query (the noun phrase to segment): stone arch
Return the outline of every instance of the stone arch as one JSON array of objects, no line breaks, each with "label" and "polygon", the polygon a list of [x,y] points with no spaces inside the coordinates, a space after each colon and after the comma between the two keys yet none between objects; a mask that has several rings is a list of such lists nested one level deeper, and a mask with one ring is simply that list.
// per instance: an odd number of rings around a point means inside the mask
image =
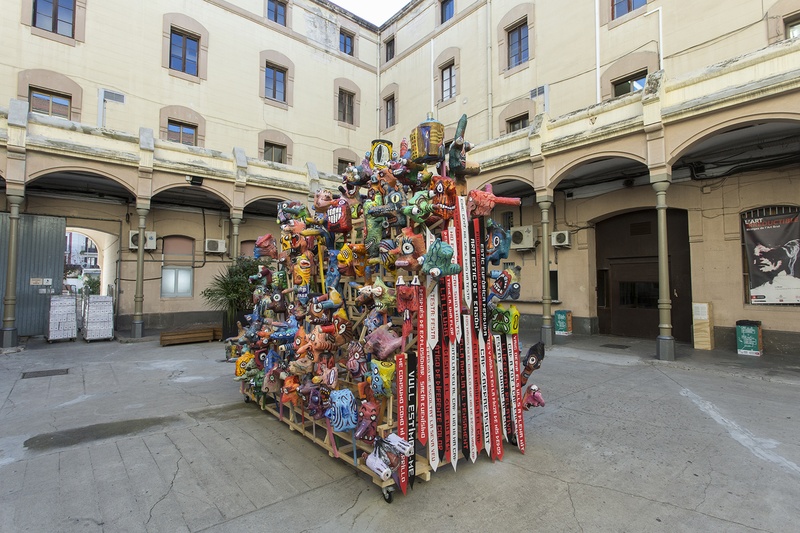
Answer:
[{"label": "stone arch", "polygon": [[56,173],[70,172],[88,174],[102,177],[107,179],[122,187],[135,198],[137,193],[135,184],[120,178],[118,174],[112,172],[99,166],[76,166],[68,165],[66,166],[49,167],[38,170],[34,170],[29,173],[26,180],[26,185],[30,184],[37,179]]},{"label": "stone arch", "polygon": [[645,156],[639,155],[631,152],[617,151],[606,151],[602,152],[586,153],[569,161],[552,174],[548,183],[548,188],[554,188],[575,169],[585,164],[604,159],[615,158],[619,158],[637,162],[647,166],[647,160]]},{"label": "stone arch", "polygon": [[[209,179],[204,181],[203,190],[208,194],[217,197],[229,209],[233,207],[233,201],[215,186],[219,182]],[[185,188],[194,187],[191,185],[187,185],[185,180],[181,176],[177,176],[175,182],[167,183],[152,191],[151,200],[155,199],[158,194],[167,191],[178,188]]]}]

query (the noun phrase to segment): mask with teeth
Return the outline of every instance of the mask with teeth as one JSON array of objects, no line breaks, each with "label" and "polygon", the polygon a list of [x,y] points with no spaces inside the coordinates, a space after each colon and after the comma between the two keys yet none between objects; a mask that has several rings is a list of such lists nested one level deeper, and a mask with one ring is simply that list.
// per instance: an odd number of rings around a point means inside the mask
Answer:
[{"label": "mask with teeth", "polygon": [[432,201],[433,212],[443,220],[448,220],[454,217],[457,195],[455,183],[452,179],[434,174],[430,187],[434,194]]}]

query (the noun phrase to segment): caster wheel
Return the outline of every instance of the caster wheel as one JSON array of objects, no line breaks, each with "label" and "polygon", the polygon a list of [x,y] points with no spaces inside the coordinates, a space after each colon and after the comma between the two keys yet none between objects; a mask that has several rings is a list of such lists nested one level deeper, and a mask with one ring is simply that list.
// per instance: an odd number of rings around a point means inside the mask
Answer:
[{"label": "caster wheel", "polygon": [[250,401],[251,401],[249,397],[245,395],[244,398],[244,403],[250,403]]},{"label": "caster wheel", "polygon": [[394,489],[384,488],[383,491],[383,497],[386,503],[391,504],[393,501],[393,495]]}]

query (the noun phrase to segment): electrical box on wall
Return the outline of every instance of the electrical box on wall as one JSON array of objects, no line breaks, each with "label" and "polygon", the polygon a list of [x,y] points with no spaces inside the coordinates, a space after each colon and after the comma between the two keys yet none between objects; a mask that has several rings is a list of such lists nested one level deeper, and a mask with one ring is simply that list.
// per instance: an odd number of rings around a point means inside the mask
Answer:
[{"label": "electrical box on wall", "polygon": [[530,250],[535,248],[538,235],[538,231],[534,227],[529,225],[530,226],[519,226],[510,228],[511,240],[510,249],[515,250]]},{"label": "electrical box on wall", "polygon": [[565,248],[571,247],[571,235],[569,231],[556,231],[551,234],[551,242],[554,247]]},{"label": "electrical box on wall", "polygon": [[221,254],[226,252],[226,241],[223,239],[205,239],[205,253],[219,253]]},{"label": "electrical box on wall", "polygon": [[[156,250],[156,232],[150,231],[145,231],[145,237],[144,250]],[[129,249],[135,250],[138,249],[139,236],[139,232],[136,230],[130,230],[129,235]]]}]

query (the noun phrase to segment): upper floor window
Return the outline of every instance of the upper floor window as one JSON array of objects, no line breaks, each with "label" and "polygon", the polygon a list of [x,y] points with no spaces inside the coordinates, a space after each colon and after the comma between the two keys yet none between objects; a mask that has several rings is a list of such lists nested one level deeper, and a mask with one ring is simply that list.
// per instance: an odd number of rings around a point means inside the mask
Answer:
[{"label": "upper floor window", "polygon": [[167,125],[167,140],[193,146],[197,144],[197,126],[170,120]]},{"label": "upper floor window", "polygon": [[450,99],[456,95],[456,88],[455,65],[451,63],[441,69],[442,83],[442,101]]},{"label": "upper floor window", "polygon": [[70,118],[71,99],[67,96],[32,88],[29,95],[30,111],[38,113],[68,119]]},{"label": "upper floor window", "polygon": [[286,146],[268,142],[265,142],[264,147],[264,153],[263,160],[268,161],[279,163],[286,163],[286,158],[287,148]]},{"label": "upper floor window", "polygon": [[180,71],[192,76],[198,76],[199,42],[199,38],[189,34],[172,29],[170,40],[170,69]]},{"label": "upper floor window", "polygon": [[338,159],[337,162],[337,174],[340,175],[344,174],[347,169],[349,165],[354,165],[354,162],[343,159]]},{"label": "upper floor window", "polygon": [[529,116],[526,112],[526,114],[519,116],[513,118],[507,121],[507,129],[508,133],[520,130],[529,126]]},{"label": "upper floor window", "polygon": [[33,26],[54,33],[70,38],[74,37],[75,11],[75,0],[34,0],[33,21]]},{"label": "upper floor window", "polygon": [[268,0],[267,18],[272,21],[284,26],[286,26],[286,2],[275,0]]},{"label": "upper floor window", "polygon": [[787,39],[791,39],[795,38],[800,37],[800,18],[796,18],[793,20],[786,22],[785,35]]},{"label": "upper floor window", "polygon": [[270,99],[282,102],[286,102],[286,70],[266,64],[265,73],[265,96]]},{"label": "upper floor window", "polygon": [[441,23],[444,23],[452,18],[454,14],[454,6],[455,0],[442,0],[440,4],[440,19]]},{"label": "upper floor window", "polygon": [[625,15],[630,12],[646,5],[647,0],[611,0],[613,9],[613,18],[615,19]]},{"label": "upper floor window", "polygon": [[395,41],[393,37],[385,42],[385,61],[388,62],[394,58],[395,54]]},{"label": "upper floor window", "polygon": [[354,40],[353,35],[347,32],[342,30],[340,33],[340,38],[339,47],[340,51],[348,55],[354,56],[353,40]]},{"label": "upper floor window", "polygon": [[624,79],[613,83],[614,95],[615,97],[634,92],[643,89],[646,81],[647,71],[641,71]]},{"label": "upper floor window", "polygon": [[384,99],[385,107],[385,127],[390,128],[394,126],[396,122],[395,109],[395,99],[393,95],[385,100]]},{"label": "upper floor window", "polygon": [[508,31],[508,68],[513,68],[527,61],[529,57],[528,50],[528,30],[527,19]]},{"label": "upper floor window", "polygon": [[348,124],[354,124],[354,104],[355,96],[354,94],[344,90],[340,90],[338,100],[338,119],[340,122],[344,122]]}]

